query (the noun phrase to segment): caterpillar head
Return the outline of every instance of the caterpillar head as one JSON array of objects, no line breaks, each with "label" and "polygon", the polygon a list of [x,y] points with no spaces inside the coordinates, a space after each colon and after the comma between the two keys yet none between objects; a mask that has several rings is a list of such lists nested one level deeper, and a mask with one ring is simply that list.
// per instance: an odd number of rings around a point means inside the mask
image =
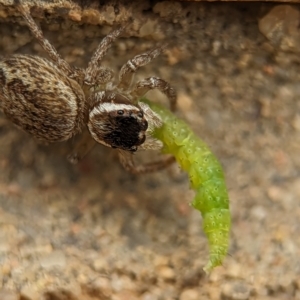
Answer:
[{"label": "caterpillar head", "polygon": [[162,123],[159,117],[150,109],[148,105],[141,102],[134,105],[130,99],[121,94],[103,92],[99,92],[94,96],[96,100],[90,109],[89,114],[88,128],[92,136],[97,142],[109,147],[115,148],[131,152],[135,152],[139,149],[150,149],[157,148],[157,144],[151,137],[151,133],[155,127],[161,126]]}]

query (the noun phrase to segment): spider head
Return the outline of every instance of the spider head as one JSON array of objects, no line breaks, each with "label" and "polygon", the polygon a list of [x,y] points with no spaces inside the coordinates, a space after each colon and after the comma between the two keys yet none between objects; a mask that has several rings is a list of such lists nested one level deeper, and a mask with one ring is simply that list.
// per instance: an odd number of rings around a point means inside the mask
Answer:
[{"label": "spider head", "polygon": [[144,115],[142,108],[138,105],[133,105],[129,99],[123,95],[114,93],[108,94],[104,92],[100,92],[95,95],[96,100],[90,110],[89,115],[88,128],[93,138],[98,142],[109,147],[121,149],[127,151],[133,152],[137,151],[138,147],[144,143],[146,139],[146,132],[148,127],[148,123]]}]

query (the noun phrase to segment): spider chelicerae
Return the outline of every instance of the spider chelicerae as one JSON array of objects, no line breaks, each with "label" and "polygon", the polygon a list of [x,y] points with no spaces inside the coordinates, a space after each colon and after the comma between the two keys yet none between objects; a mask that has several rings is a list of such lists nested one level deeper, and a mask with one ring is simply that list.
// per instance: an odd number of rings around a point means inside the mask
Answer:
[{"label": "spider chelicerae", "polygon": [[77,134],[81,133],[81,137],[68,158],[71,162],[75,163],[83,157],[97,142],[104,145],[118,150],[121,163],[128,170],[134,173],[142,173],[160,169],[173,162],[173,158],[169,157],[143,165],[135,166],[132,153],[141,149],[161,149],[162,143],[151,137],[151,131],[162,124],[158,115],[153,112],[147,104],[138,100],[150,90],[157,89],[168,97],[172,111],[176,105],[176,93],[169,83],[159,77],[150,77],[142,80],[133,85],[133,77],[137,69],[149,63],[163,51],[164,47],[159,47],[138,55],[127,61],[120,70],[117,83],[113,82],[113,73],[111,69],[101,66],[101,62],[107,51],[124,30],[125,26],[111,32],[100,43],[92,57],[86,69],[77,68],[70,65],[62,59],[56,50],[45,37],[31,16],[29,7],[15,0],[16,7],[22,15],[31,32],[49,56],[51,61],[37,56],[25,55],[14,55],[0,61],[0,107],[8,118],[15,124],[41,141],[48,142],[58,142],[67,140]]}]

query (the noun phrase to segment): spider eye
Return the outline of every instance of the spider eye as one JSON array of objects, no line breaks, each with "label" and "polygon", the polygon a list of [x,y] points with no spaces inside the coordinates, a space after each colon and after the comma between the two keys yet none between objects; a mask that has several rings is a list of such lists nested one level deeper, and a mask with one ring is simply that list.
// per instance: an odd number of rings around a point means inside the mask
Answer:
[{"label": "spider eye", "polygon": [[117,111],[118,115],[124,115],[124,110],[119,110]]},{"label": "spider eye", "polygon": [[137,115],[138,115],[139,118],[143,118],[144,114],[141,110]]}]

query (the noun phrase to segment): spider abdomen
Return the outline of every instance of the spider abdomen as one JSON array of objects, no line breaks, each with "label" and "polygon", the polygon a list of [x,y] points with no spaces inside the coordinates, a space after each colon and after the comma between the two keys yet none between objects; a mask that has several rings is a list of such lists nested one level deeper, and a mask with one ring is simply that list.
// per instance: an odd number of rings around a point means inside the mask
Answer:
[{"label": "spider abdomen", "polygon": [[38,57],[26,55],[15,55],[0,61],[0,107],[9,119],[16,125],[32,135],[39,140],[49,142],[57,142],[66,140],[79,132],[83,125],[83,121],[85,110],[85,96],[79,84],[74,80],[69,78],[52,63],[45,59]]}]

